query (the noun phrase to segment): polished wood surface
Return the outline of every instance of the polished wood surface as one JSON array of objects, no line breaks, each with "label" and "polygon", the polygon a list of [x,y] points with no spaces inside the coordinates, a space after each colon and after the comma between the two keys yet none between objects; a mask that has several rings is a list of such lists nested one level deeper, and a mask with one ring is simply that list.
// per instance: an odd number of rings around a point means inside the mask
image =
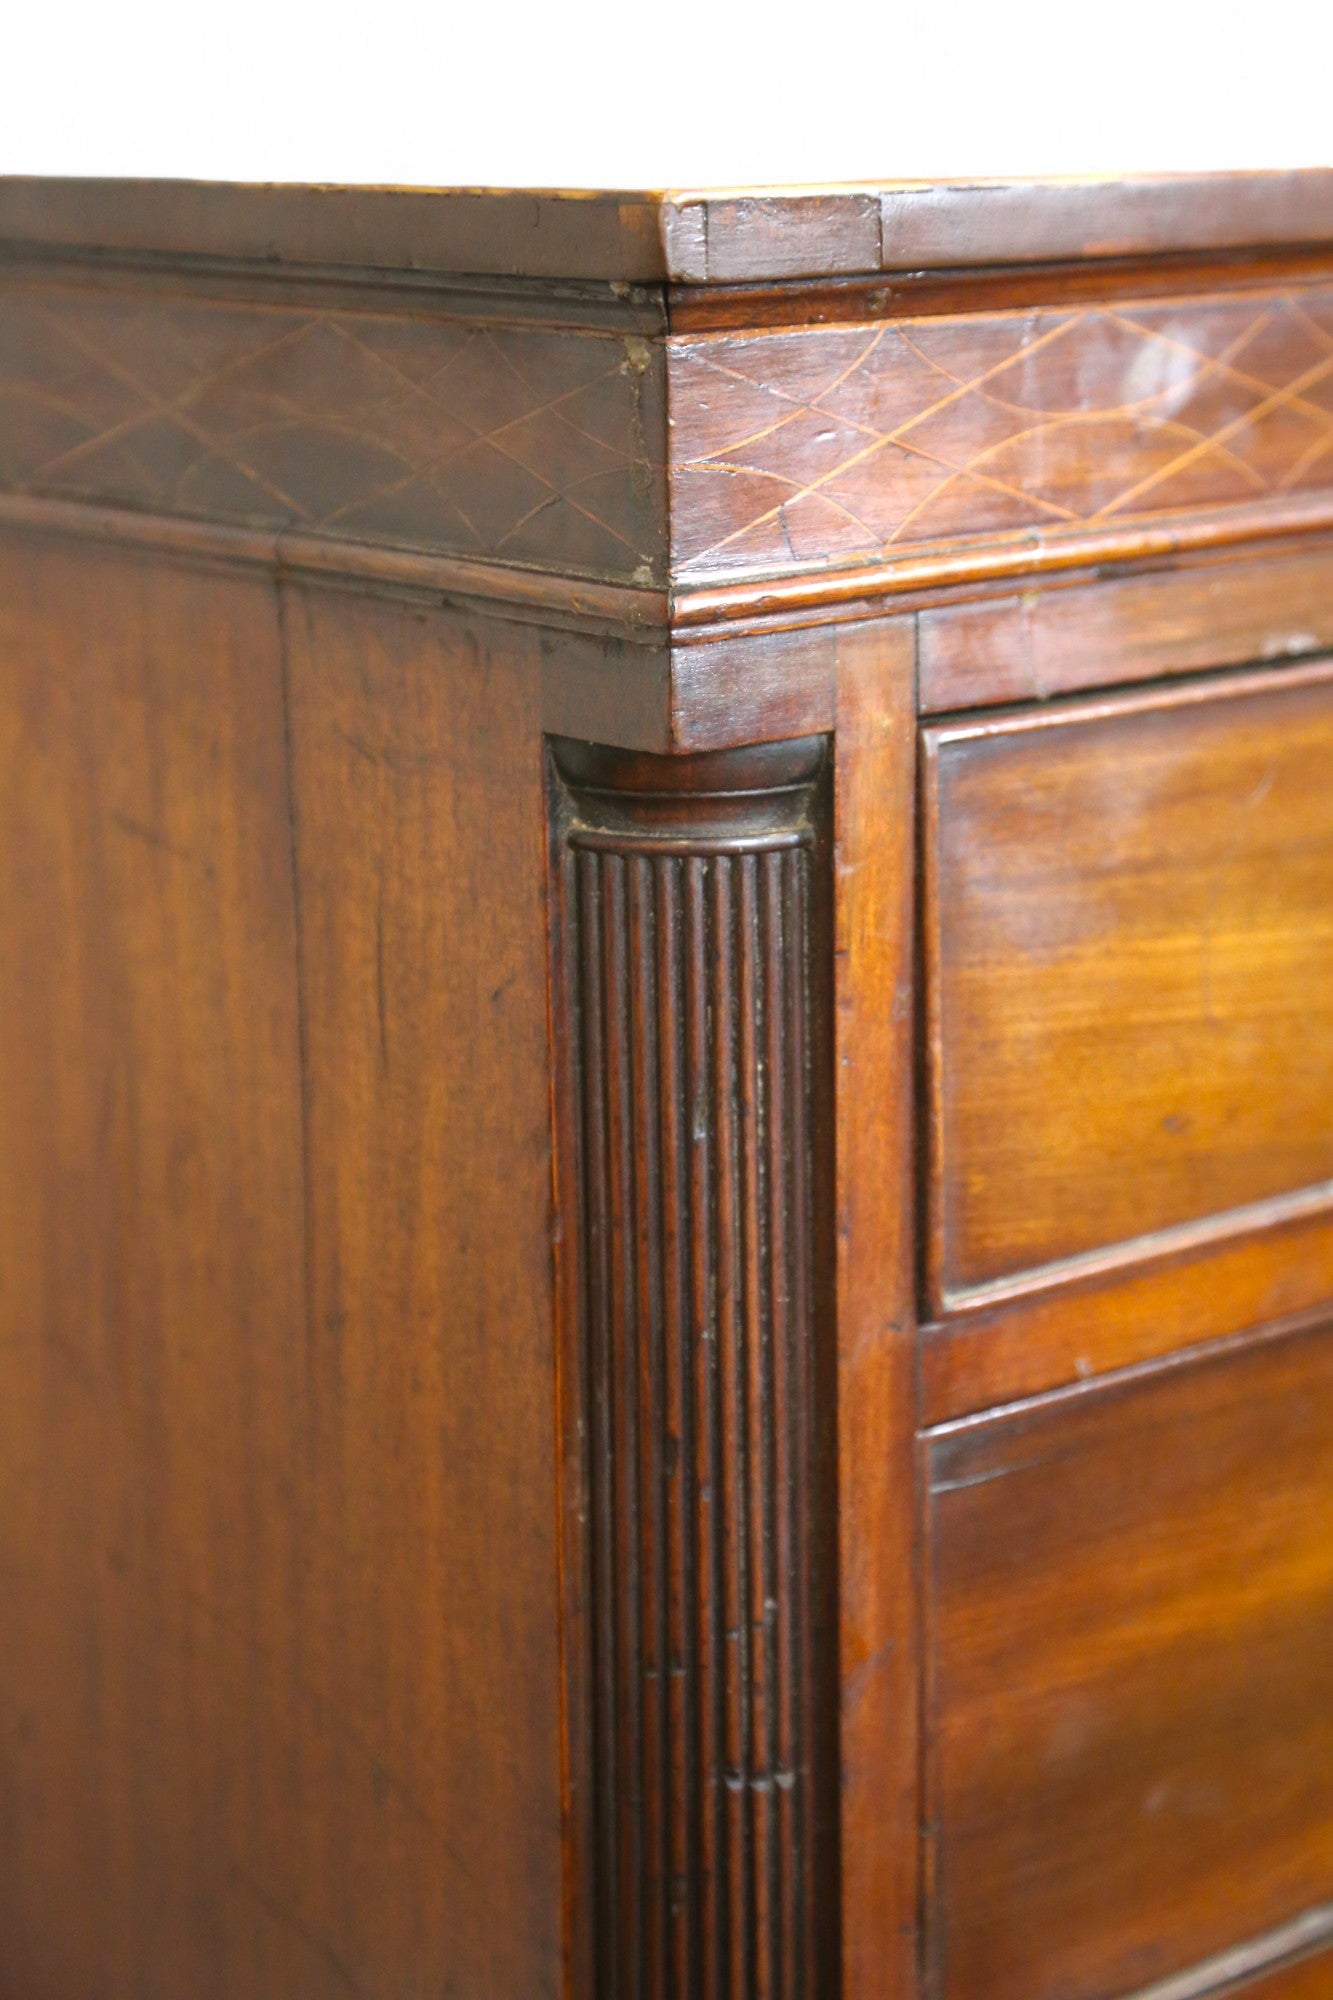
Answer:
[{"label": "polished wood surface", "polygon": [[1056,1275],[1055,1282],[990,1302],[968,1303],[921,1328],[920,1385],[922,1420],[934,1423],[1114,1371],[1209,1341],[1229,1338],[1249,1328],[1305,1315],[1333,1300],[1333,1217],[1321,1200],[1306,1211],[1260,1217],[1257,1226],[1179,1242],[1170,1236],[1141,1243],[1130,1257]]},{"label": "polished wood surface", "polygon": [[1323,2000],[1333,1982],[1333,1960],[1326,1952],[1314,1957],[1308,1957],[1256,1980],[1234,1988],[1235,2000]]},{"label": "polished wood surface", "polygon": [[1197,1225],[1238,1233],[1296,1205],[1333,1205],[1333,885],[1333,672],[1318,665],[1264,678],[1245,676],[929,729],[923,735],[927,825],[925,906],[932,1110],[930,1261],[933,1303],[1041,1278],[1058,1269]]},{"label": "polished wood surface", "polygon": [[[434,616],[293,592],[280,614],[273,585],[24,542],[4,546],[0,599],[3,997],[0,1253],[4,1259],[0,1508],[5,1613],[0,1635],[0,1985],[15,1996],[426,1993],[446,1977],[468,1992],[556,1992],[561,1895],[540,814],[542,774],[532,656]],[[518,739],[456,727],[483,689],[533,725]],[[493,908],[484,967],[456,950],[477,897]]]},{"label": "polished wood surface", "polygon": [[671,479],[676,548],[683,575],[726,574],[874,560],[886,547],[1032,529],[1121,525],[1139,517],[1327,488],[1333,478],[1333,290],[1316,282],[1288,289],[1107,303],[745,333],[673,336],[670,349]]},{"label": "polished wood surface", "polygon": [[1333,237],[1333,171],[1158,175],[1118,181],[1066,179],[868,184],[763,190],[583,191],[246,186],[178,181],[52,180],[0,176],[0,237],[45,249],[372,266],[387,270],[709,284],[916,269],[1330,241]]},{"label": "polished wood surface", "polygon": [[1333,1991],[1333,666],[1333,177],[1318,173],[1107,182],[571,195],[0,181],[0,1988],[6,2000],[801,2000],[1325,2000]]},{"label": "polished wood surface", "polygon": [[935,1897],[927,1948],[941,2000],[1068,2000],[1137,1990],[1325,1900],[1333,1866],[1333,1648],[1328,1641],[1333,1582],[1333,1344],[1325,1326],[966,1423],[930,1441],[930,1751]]},{"label": "polished wood surface", "polygon": [[1312,536],[1309,547],[1275,549],[1266,559],[1239,557],[1107,578],[1072,577],[1063,588],[930,607],[921,612],[919,634],[919,707],[926,714],[1028,700],[1191,673],[1222,663],[1239,667],[1255,661],[1282,663],[1333,649],[1333,542]]},{"label": "polished wood surface", "polygon": [[838,633],[835,789],[835,906],[838,1433],[842,1990],[848,1997],[915,1991],[920,1900],[918,1706],[922,1657],[917,1615],[916,1395],[913,1039],[914,950],[911,858],[914,850],[913,633],[907,621],[883,621]]}]

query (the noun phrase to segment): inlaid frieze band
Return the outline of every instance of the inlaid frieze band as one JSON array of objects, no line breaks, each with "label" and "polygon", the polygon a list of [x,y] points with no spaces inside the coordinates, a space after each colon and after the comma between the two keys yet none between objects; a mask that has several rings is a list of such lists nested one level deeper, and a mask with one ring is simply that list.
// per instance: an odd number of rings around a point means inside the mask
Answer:
[{"label": "inlaid frieze band", "polygon": [[328,288],[270,295],[258,278],[233,293],[160,294],[131,274],[113,284],[28,278],[20,271],[0,274],[0,485],[14,492],[217,522],[296,530],[330,538],[646,586],[665,574],[660,349],[642,335],[631,309],[584,309],[588,325],[543,322],[538,305],[516,297],[484,318],[475,300],[352,300]]},{"label": "inlaid frieze band", "polygon": [[673,567],[680,578],[720,578],[874,561],[888,552],[956,538],[1103,530],[1201,509],[1269,505],[1333,487],[1333,290],[1325,283],[1273,290],[1079,304],[804,328],[674,336],[668,346]]}]

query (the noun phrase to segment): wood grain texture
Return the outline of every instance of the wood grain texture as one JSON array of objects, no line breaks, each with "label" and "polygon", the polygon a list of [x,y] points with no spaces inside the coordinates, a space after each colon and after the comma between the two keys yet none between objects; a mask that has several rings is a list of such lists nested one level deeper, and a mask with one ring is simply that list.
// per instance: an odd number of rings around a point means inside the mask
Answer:
[{"label": "wood grain texture", "polygon": [[661,348],[628,326],[569,326],[455,313],[436,295],[351,301],[342,293],[266,297],[262,282],[229,296],[201,283],[167,292],[148,279],[110,284],[18,268],[0,276],[0,484],[15,491],[251,525],[299,528],[325,536],[646,585],[662,580],[666,561]]},{"label": "wood grain texture", "polygon": [[1333,746],[1333,670],[1318,664],[1271,677],[1237,676],[925,731],[928,989],[932,1150],[930,1278],[934,1306],[1106,1254],[1130,1259],[1194,1225],[1220,1233],[1260,1226],[1333,1195],[1333,814],[1327,777]]},{"label": "wood grain texture", "polygon": [[302,1822],[329,1802],[308,1753],[342,1744],[371,1842],[389,1832],[395,1801],[374,1802],[372,1769],[350,1719],[315,1708],[323,1690],[302,1629],[300,1580],[308,1355],[304,1344],[299,1040],[281,675],[272,590],[258,583],[199,579],[22,544],[0,548],[0,993],[6,1030],[0,1038],[0,1397],[0,1689],[0,1989],[36,2000],[172,2000],[266,1990],[344,1995],[326,1936],[307,1915]]},{"label": "wood grain texture", "polygon": [[701,284],[966,265],[1326,241],[1333,239],[1333,172],[1304,171],[1005,181],[864,183],[813,189],[583,191],[253,186],[164,181],[71,180],[0,177],[0,239],[50,249],[186,255],[428,271],[526,274],[540,277],[678,281]]},{"label": "wood grain texture", "polygon": [[1290,1919],[1325,1900],[1333,1870],[1333,1652],[1328,1643],[1333,1584],[1333,1337],[1326,1326],[1105,1389],[1086,1390],[943,1431],[931,1442],[932,1798],[936,1893],[929,1959],[940,2000],[1086,2000],[1136,1991]]},{"label": "wood grain texture", "polygon": [[916,1478],[914,1085],[913,1056],[914,840],[914,638],[911,620],[854,627],[837,637],[836,836],[836,1123],[838,1255],[838,1408],[842,1990],[845,2000],[909,2000],[916,1992],[920,1897],[918,1527]]},{"label": "wood grain texture", "polygon": [[1001,534],[1121,526],[1163,513],[1280,499],[1333,485],[1333,295],[1326,283],[1275,291],[1145,300],[766,332],[673,336],[668,343],[669,465],[674,570],[684,581],[872,562],[888,548]]},{"label": "wood grain texture", "polygon": [[[260,1993],[371,2000],[444,1992],[557,1995],[561,1889],[540,750],[536,645],[401,608],[298,595],[286,605],[288,700],[274,586],[24,540],[4,549],[0,600],[0,952],[2,1141],[0,1145],[0,1581],[0,1988],[29,2000],[229,2000]],[[527,746],[527,765],[506,728],[458,726],[488,685]],[[492,910],[483,949],[470,923],[479,898]]]},{"label": "wood grain texture", "polygon": [[1130,1261],[1070,1272],[1064,1281],[993,1302],[956,1310],[921,1327],[921,1420],[931,1424],[1041,1393],[1267,1324],[1308,1315],[1333,1301],[1333,1218],[1322,1201],[1309,1212],[1262,1219],[1254,1226],[1227,1230],[1214,1240],[1155,1249],[1143,1243]]},{"label": "wood grain texture", "polygon": [[321,1643],[321,1692],[332,1710],[357,1716],[372,1774],[396,1806],[397,1825],[369,1847],[350,1755],[338,1746],[327,1774],[327,1819],[306,1835],[307,1893],[361,1987],[373,1993],[556,1994],[560,1989],[561,1860],[555,1422],[549,1225],[550,1151],[545,969],[543,787],[536,636],[422,610],[291,588],[286,593],[294,823],[300,905],[309,1335],[319,1365],[309,1388],[308,1643]]},{"label": "wood grain texture", "polygon": [[824,1685],[817,1585],[821,1388],[814,1342],[822,1311],[813,1098],[825,1069],[815,955],[822,887],[817,782],[825,754],[819,738],[732,760],[631,758],[557,746],[556,839],[565,919],[557,954],[575,1136],[567,1228],[578,1250],[572,1372],[583,1375],[582,1420],[571,1439],[586,1490],[587,1684],[590,1698],[592,1923],[596,1992],[610,1996],[812,1996],[823,1989],[817,1695]]},{"label": "wood grain texture", "polygon": [[1329,275],[1329,247],[1316,242],[1297,245],[1271,244],[1231,250],[1198,250],[937,269],[927,267],[857,275],[812,273],[803,280],[702,285],[670,282],[665,289],[670,331],[682,334],[905,320],[1036,307],[1105,304],[1124,299],[1177,298],[1190,293],[1209,295],[1221,289],[1271,290]]},{"label": "wood grain texture", "polygon": [[924,714],[1034,699],[1256,661],[1276,664],[1333,648],[1333,542],[1314,537],[1300,549],[1276,548],[1265,558],[1239,555],[1140,574],[1072,579],[1068,584],[989,600],[927,608],[920,616],[920,707]]},{"label": "wood grain texture", "polygon": [[0,175],[0,242],[53,253],[90,250],[121,257],[161,256],[422,273],[473,273],[611,280],[650,280],[663,275],[656,197],[642,193],[255,185],[163,180],[68,179]]},{"label": "wood grain texture", "polygon": [[2,2000],[1310,2000],[1327,2000],[1333,1916],[1333,665],[1333,173],[1112,183],[560,195],[0,182],[0,1969]]}]

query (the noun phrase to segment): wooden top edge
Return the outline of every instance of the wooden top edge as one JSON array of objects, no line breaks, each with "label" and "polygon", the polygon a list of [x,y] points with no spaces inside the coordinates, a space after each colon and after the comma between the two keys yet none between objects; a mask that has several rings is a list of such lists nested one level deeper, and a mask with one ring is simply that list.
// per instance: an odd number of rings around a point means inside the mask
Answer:
[{"label": "wooden top edge", "polygon": [[1032,180],[907,181],[798,188],[637,191],[427,189],[0,177],[0,243],[46,253],[198,258],[457,275],[701,285],[756,283],[907,271],[1001,267],[1068,259],[1163,255],[1333,242],[1333,167],[1281,171]]}]

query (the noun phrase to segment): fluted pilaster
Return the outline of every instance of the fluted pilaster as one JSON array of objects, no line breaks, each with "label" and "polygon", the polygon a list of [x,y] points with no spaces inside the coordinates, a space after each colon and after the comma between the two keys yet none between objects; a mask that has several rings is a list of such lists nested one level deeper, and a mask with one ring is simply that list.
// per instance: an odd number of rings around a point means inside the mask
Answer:
[{"label": "fluted pilaster", "polygon": [[818,814],[822,745],[815,741],[718,758],[659,760],[560,747],[557,840],[564,920],[562,1001],[571,1083],[579,1361],[584,1419],[592,1901],[599,2000],[787,2000],[812,1993],[816,1837],[812,1516],[815,1508],[817,1208],[812,1122],[820,1039],[811,933],[823,876]]}]

